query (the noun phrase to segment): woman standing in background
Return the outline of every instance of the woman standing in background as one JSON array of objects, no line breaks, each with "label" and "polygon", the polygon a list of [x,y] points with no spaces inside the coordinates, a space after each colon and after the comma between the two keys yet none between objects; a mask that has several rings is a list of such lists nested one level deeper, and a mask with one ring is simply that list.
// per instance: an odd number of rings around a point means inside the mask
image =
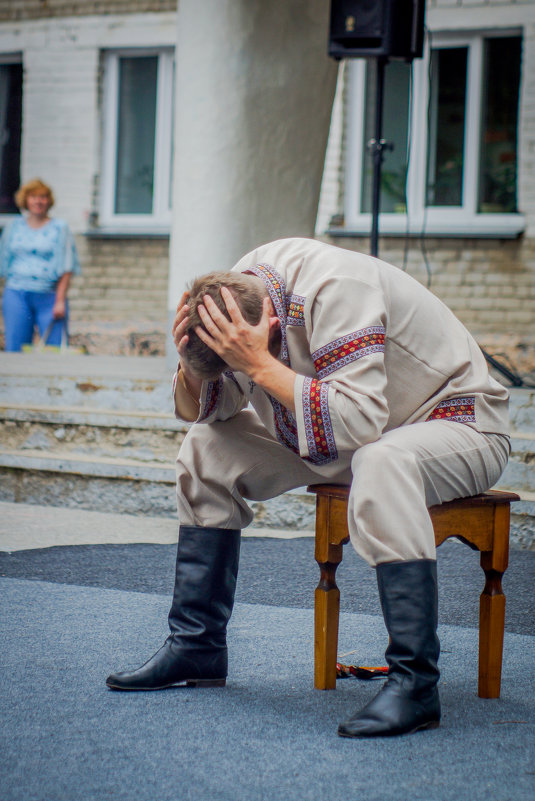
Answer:
[{"label": "woman standing in background", "polygon": [[67,326],[68,316],[67,292],[72,274],[80,274],[80,265],[73,237],[66,222],[49,216],[49,211],[54,203],[54,196],[50,187],[37,178],[21,186],[15,196],[16,203],[22,213],[4,229],[0,242],[0,273],[6,280],[2,306],[5,330],[5,351],[20,351],[23,345],[32,343],[35,325],[42,338],[52,324],[46,343],[50,345],[61,345],[63,326]]}]

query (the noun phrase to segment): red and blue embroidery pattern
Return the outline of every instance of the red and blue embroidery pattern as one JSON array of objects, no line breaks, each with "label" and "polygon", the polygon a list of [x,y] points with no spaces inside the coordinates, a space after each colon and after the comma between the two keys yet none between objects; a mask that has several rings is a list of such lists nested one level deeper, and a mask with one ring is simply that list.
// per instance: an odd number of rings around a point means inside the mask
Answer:
[{"label": "red and blue embroidery pattern", "polygon": [[323,464],[334,460],[338,457],[329,410],[328,398],[329,384],[306,377],[303,384],[303,402],[304,424],[310,461],[316,464]]},{"label": "red and blue embroidery pattern", "polygon": [[261,263],[247,269],[252,273],[261,278],[265,284],[280,322],[281,330],[281,350],[280,357],[282,361],[289,363],[286,329],[287,325],[301,326],[305,325],[304,313],[305,297],[295,294],[287,295],[285,281],[271,265],[265,263]]},{"label": "red and blue embroidery pattern", "polygon": [[426,419],[426,421],[433,420],[443,420],[459,422],[476,422],[475,407],[475,396],[468,396],[444,400],[437,405]]},{"label": "red and blue embroidery pattern", "polygon": [[286,295],[286,303],[287,325],[305,326],[304,311],[304,307],[306,299],[305,297],[293,294],[295,295]]},{"label": "red and blue embroidery pattern", "polygon": [[344,366],[367,355],[377,352],[384,352],[385,346],[385,328],[381,326],[373,326],[346,335],[324,346],[312,354],[318,378],[322,379]]},{"label": "red and blue embroidery pattern", "polygon": [[214,411],[218,405],[223,388],[223,379],[219,378],[217,381],[208,383],[205,402],[203,409],[198,419],[199,422],[208,418]]},{"label": "red and blue embroidery pattern", "polygon": [[273,408],[275,429],[278,441],[283,445],[298,454],[299,452],[297,423],[291,411],[284,406],[276,399],[269,395],[268,396]]}]

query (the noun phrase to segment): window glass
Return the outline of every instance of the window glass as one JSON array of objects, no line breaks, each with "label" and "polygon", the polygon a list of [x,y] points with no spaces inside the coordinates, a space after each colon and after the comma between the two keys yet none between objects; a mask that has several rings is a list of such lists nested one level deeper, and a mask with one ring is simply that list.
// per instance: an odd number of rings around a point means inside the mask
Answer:
[{"label": "window glass", "polygon": [[[403,62],[394,61],[387,64],[385,70],[383,109],[383,138],[393,146],[392,150],[383,150],[383,160],[381,174],[381,186],[380,211],[405,213],[405,196],[410,79],[410,65]],[[377,78],[375,60],[367,64],[365,111],[365,127],[363,161],[363,173],[361,207],[362,212],[370,212],[372,203],[373,163],[367,144],[374,136],[376,88]]]},{"label": "window glass", "polygon": [[[400,233],[403,221],[394,215],[405,212],[407,137],[411,135],[411,161],[408,187],[410,219],[404,222],[413,228],[441,234],[458,231],[515,235],[525,227],[517,208],[519,103],[522,62],[522,37],[518,35],[494,35],[487,31],[462,34],[436,33],[423,59],[413,62],[414,92],[411,99],[410,66],[395,60],[386,65],[385,80],[383,138],[394,145],[394,151],[384,150],[381,180],[381,212],[386,214],[381,223],[384,233]],[[351,79],[348,84],[348,134],[345,141],[347,165],[344,208],[346,228],[360,232],[368,231],[372,200],[373,166],[367,143],[373,138],[377,83],[375,61],[350,60]],[[408,125],[409,104],[412,108],[412,122]],[[503,215],[501,219],[489,217],[492,213]]]},{"label": "window glass", "polygon": [[517,130],[521,51],[521,37],[516,37],[486,39],[484,43],[483,85],[481,119],[481,133],[479,183],[479,211],[488,213],[497,212],[516,212],[517,152]]},{"label": "window glass", "polygon": [[462,206],[462,201],[465,125],[467,60],[468,47],[438,49],[431,52],[431,89],[429,113],[429,140],[427,186],[427,205],[438,206]]},{"label": "window glass", "polygon": [[119,102],[117,152],[117,167],[115,205],[115,214],[151,214],[153,207],[154,166],[158,59],[156,55],[142,57],[123,57],[119,59]]},{"label": "window glass", "polygon": [[22,64],[18,63],[0,65],[0,214],[15,214],[18,210],[14,202],[13,196],[20,184],[20,161],[23,75]]}]

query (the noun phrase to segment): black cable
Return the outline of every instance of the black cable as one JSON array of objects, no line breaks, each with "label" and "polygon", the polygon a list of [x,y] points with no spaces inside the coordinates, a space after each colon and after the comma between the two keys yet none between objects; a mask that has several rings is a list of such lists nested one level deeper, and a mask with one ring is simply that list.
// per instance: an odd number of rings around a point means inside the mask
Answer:
[{"label": "black cable", "polygon": [[[426,151],[426,163],[425,186],[423,218],[422,227],[419,238],[420,242],[420,247],[427,274],[427,288],[431,288],[432,277],[432,273],[426,247],[425,236],[426,238],[427,212],[428,205],[429,173],[430,145],[428,138]],[[424,25],[424,31],[428,38],[429,45],[428,76],[427,124],[427,132],[428,136],[431,129],[431,107],[433,67],[432,48],[432,34],[428,27]]]},{"label": "black cable", "polygon": [[[512,374],[515,378],[513,382],[514,386],[523,386],[527,388],[535,388],[535,370],[533,370],[523,374],[519,372],[509,355],[501,352],[494,352],[491,356],[495,363],[500,364],[500,366],[495,368],[501,372],[500,367],[504,366],[508,372]],[[481,348],[481,349],[487,359],[487,353]]]},{"label": "black cable", "polygon": [[491,355],[496,359],[501,359],[505,364],[511,372],[515,372],[516,368],[508,354],[501,352],[493,352]]},{"label": "black cable", "polygon": [[412,61],[410,69],[409,84],[408,122],[408,132],[407,141],[406,160],[404,190],[404,197],[406,218],[406,222],[402,270],[406,272],[408,261],[408,257],[410,237],[410,224],[409,215],[408,192],[408,179],[411,159],[412,147],[412,127],[413,105],[413,81],[414,61]]},{"label": "black cable", "polygon": [[524,386],[524,379],[517,374],[513,372],[482,348],[481,349],[488,363],[502,375],[510,381],[512,385],[517,387]]},{"label": "black cable", "polygon": [[[489,364],[510,382],[512,386],[535,388],[535,381],[531,382],[532,375],[535,380],[535,370],[521,376],[511,363],[510,359],[504,354],[497,354],[510,364],[504,364],[481,347],[481,351]],[[426,246],[426,231],[428,202],[430,143],[428,139],[426,153],[426,166],[423,220],[419,238],[421,251],[427,273],[427,288],[431,288],[432,273]],[[431,107],[433,70],[432,33],[426,25],[424,29],[429,41],[428,80],[427,123],[428,136],[431,129]],[[412,133],[409,128],[409,135],[406,179],[405,184],[405,200],[407,212],[407,225],[405,239],[405,247],[403,269],[405,269],[408,248],[407,243],[409,236],[409,228],[407,194],[407,182],[410,159],[410,146]],[[412,103],[412,68],[411,77],[409,107]]]}]

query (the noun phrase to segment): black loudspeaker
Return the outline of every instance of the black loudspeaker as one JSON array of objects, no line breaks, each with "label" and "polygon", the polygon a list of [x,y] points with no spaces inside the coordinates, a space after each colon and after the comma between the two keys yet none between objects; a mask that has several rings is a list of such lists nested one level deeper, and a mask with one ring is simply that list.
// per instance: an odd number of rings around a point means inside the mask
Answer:
[{"label": "black loudspeaker", "polygon": [[348,57],[381,57],[410,61],[423,55],[425,0],[332,0],[329,39],[329,55],[337,59]]}]

